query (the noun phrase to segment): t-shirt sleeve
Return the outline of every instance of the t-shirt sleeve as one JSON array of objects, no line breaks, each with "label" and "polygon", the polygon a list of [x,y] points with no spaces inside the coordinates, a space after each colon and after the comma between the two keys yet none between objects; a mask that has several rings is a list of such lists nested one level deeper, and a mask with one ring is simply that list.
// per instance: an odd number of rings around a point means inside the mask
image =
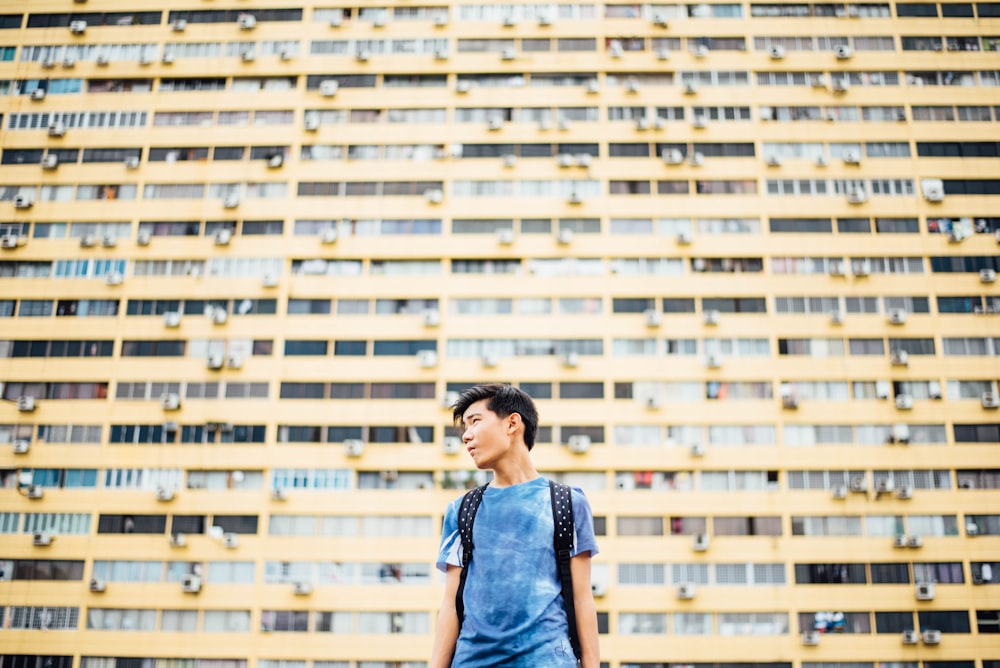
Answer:
[{"label": "t-shirt sleeve", "polygon": [[596,556],[599,552],[595,537],[592,512],[588,501],[583,491],[578,488],[572,488],[572,499],[575,530],[573,556],[589,551],[591,557]]},{"label": "t-shirt sleeve", "polygon": [[443,523],[442,534],[436,566],[441,572],[447,572],[448,565],[461,566],[461,541],[458,530],[458,508],[461,498],[448,504]]}]

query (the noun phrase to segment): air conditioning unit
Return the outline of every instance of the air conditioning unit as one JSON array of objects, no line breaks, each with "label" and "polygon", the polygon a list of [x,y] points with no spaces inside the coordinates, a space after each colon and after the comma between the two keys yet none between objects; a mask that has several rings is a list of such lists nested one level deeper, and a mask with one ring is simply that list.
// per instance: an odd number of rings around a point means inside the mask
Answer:
[{"label": "air conditioning unit", "polygon": [[44,494],[44,488],[39,485],[29,485],[27,488],[26,495],[28,499],[37,500],[43,498]]},{"label": "air conditioning unit", "polygon": [[651,20],[654,25],[661,28],[667,28],[669,24],[665,13],[656,11],[654,11],[651,17]]},{"label": "air conditioning unit", "polygon": [[907,313],[905,309],[897,308],[892,308],[888,310],[887,317],[889,323],[895,325],[900,325],[905,324],[907,317]]},{"label": "air conditioning unit", "polygon": [[422,368],[432,368],[438,365],[438,355],[436,351],[432,350],[420,350],[417,354],[418,365]]},{"label": "air conditioning unit", "polygon": [[440,204],[443,200],[443,191],[439,189],[432,189],[424,192],[425,200],[432,204]]},{"label": "air conditioning unit", "polygon": [[53,154],[48,154],[42,157],[41,164],[42,169],[47,170],[53,170],[57,169],[59,163],[57,155]]},{"label": "air conditioning unit", "polygon": [[987,268],[979,270],[979,279],[981,283],[990,284],[996,282],[997,275],[996,274],[996,270],[991,268]]},{"label": "air conditioning unit", "polygon": [[176,393],[168,393],[161,396],[161,405],[163,409],[168,411],[179,410],[181,402],[180,395]]},{"label": "air conditioning unit", "polygon": [[543,26],[549,26],[553,24],[554,20],[552,13],[548,11],[542,11],[538,16],[538,25]]},{"label": "air conditioning unit", "polygon": [[696,129],[704,129],[707,125],[707,118],[703,115],[697,114],[692,117],[692,126]]},{"label": "air conditioning unit", "polygon": [[923,545],[922,537],[918,535],[910,535],[907,539],[907,547],[912,548],[921,548]]},{"label": "air conditioning unit", "polygon": [[156,497],[157,501],[164,502],[169,502],[173,500],[175,495],[173,490],[163,487],[158,487],[156,493]]},{"label": "air conditioning unit", "polygon": [[893,548],[907,548],[907,539],[905,535],[896,535],[893,539]]},{"label": "air conditioning unit", "polygon": [[709,310],[704,312],[703,317],[703,321],[705,325],[719,325],[721,315],[719,310]]},{"label": "air conditioning unit", "polygon": [[825,155],[821,154],[815,158],[815,165],[818,167],[825,167],[829,165],[829,160]]},{"label": "air conditioning unit", "polygon": [[178,19],[171,23],[171,27],[174,32],[184,32],[187,28],[187,21],[183,19]]},{"label": "air conditioning unit", "polygon": [[19,245],[19,236],[14,234],[4,234],[0,239],[0,248],[7,249],[16,249]]},{"label": "air conditioning unit", "polygon": [[696,597],[697,588],[695,584],[691,583],[684,583],[679,585],[676,590],[676,597],[680,600],[690,600]]},{"label": "air conditioning unit", "polygon": [[845,317],[843,311],[836,309],[829,312],[830,323],[834,325],[841,325],[845,322]]},{"label": "air conditioning unit", "polygon": [[35,546],[49,546],[55,538],[49,533],[45,532],[33,532],[32,544]]},{"label": "air conditioning unit", "polygon": [[239,15],[237,22],[238,27],[242,30],[251,30],[256,27],[257,21],[255,16],[247,14]]},{"label": "air conditioning unit", "polygon": [[232,532],[225,532],[222,537],[222,543],[224,547],[231,549],[237,548],[239,544],[239,539],[237,534]]},{"label": "air conditioning unit", "polygon": [[700,443],[694,443],[689,446],[689,455],[693,457],[700,457],[704,456],[706,452],[706,448],[704,444]]},{"label": "air conditioning unit", "polygon": [[801,634],[801,644],[805,646],[816,646],[820,644],[821,635],[818,631],[810,630]]},{"label": "air conditioning unit", "polygon": [[268,157],[267,162],[268,164],[268,168],[273,168],[271,169],[279,168],[283,165],[284,161],[284,156],[281,154],[275,154]]},{"label": "air conditioning unit", "polygon": [[703,552],[708,550],[710,543],[710,536],[706,533],[699,533],[694,535],[692,542],[692,549],[697,552]]},{"label": "air conditioning unit", "polygon": [[48,127],[48,135],[51,137],[61,137],[65,136],[67,129],[65,124],[61,121],[53,121]]},{"label": "air conditioning unit", "polygon": [[183,548],[187,546],[186,534],[181,533],[171,534],[169,541],[169,546],[176,548]]},{"label": "air conditioning unit", "polygon": [[781,399],[782,397],[782,404],[783,408],[791,410],[797,409],[799,406],[799,401],[796,395],[791,390],[787,394],[783,393]]},{"label": "air conditioning unit", "polygon": [[19,396],[17,400],[17,407],[20,412],[33,412],[36,408],[36,401],[34,396]]},{"label": "air conditioning unit", "polygon": [[201,591],[202,583],[200,576],[191,574],[192,575],[185,575],[182,580],[182,591],[185,593],[198,593]]},{"label": "air conditioning unit", "polygon": [[849,46],[841,45],[836,47],[835,51],[836,59],[843,60],[851,58],[854,55],[852,50]]},{"label": "air conditioning unit", "polygon": [[92,578],[89,583],[89,591],[96,593],[102,593],[106,591],[107,586],[105,581],[101,579],[97,578]]},{"label": "air conditioning unit", "polygon": [[887,479],[880,479],[875,484],[875,491],[877,496],[882,496],[882,495],[891,493],[894,489],[894,484],[891,480]]},{"label": "air conditioning unit", "polygon": [[224,357],[221,353],[216,354],[208,355],[207,362],[207,368],[214,370],[219,370],[223,368],[225,362]]},{"label": "air conditioning unit", "polygon": [[515,239],[515,234],[513,228],[503,228],[497,230],[496,233],[497,242],[502,245],[512,245]]},{"label": "air conditioning unit", "polygon": [[97,241],[96,234],[88,233],[81,236],[79,243],[80,247],[87,248],[94,247]]},{"label": "air conditioning unit", "polygon": [[481,357],[481,362],[484,367],[489,368],[493,368],[497,366],[499,362],[499,358],[495,355],[491,354],[486,354]]},{"label": "air conditioning unit", "polygon": [[781,156],[776,154],[772,154],[766,158],[766,164],[770,167],[777,167],[781,166],[783,161]]},{"label": "air conditioning unit", "polygon": [[860,164],[861,156],[859,152],[855,150],[851,149],[847,149],[841,152],[841,158],[845,164]]},{"label": "air conditioning unit", "polygon": [[440,47],[435,50],[434,57],[439,60],[444,60],[450,58],[450,50],[446,47]]},{"label": "air conditioning unit", "polygon": [[225,324],[228,319],[228,313],[225,308],[220,307],[216,307],[211,310],[210,317],[213,324],[218,325]]},{"label": "air conditioning unit", "polygon": [[320,126],[320,118],[318,114],[314,113],[310,113],[305,116],[304,121],[304,130],[312,132],[317,130]]},{"label": "air conditioning unit", "polygon": [[855,477],[850,480],[849,485],[849,490],[853,493],[860,493],[867,494],[867,485],[866,481],[864,477]]},{"label": "air conditioning unit", "polygon": [[579,354],[575,350],[561,354],[559,357],[559,361],[562,366],[569,368],[576,368],[579,364]]},{"label": "air conditioning unit", "polygon": [[516,57],[516,51],[513,47],[509,47],[503,49],[501,53],[501,59],[507,61],[514,60]]},{"label": "air conditioning unit", "polygon": [[698,84],[693,81],[688,81],[683,83],[683,93],[687,95],[695,95],[698,91]]},{"label": "air conditioning unit", "polygon": [[841,500],[846,499],[847,495],[847,487],[842,485],[836,486],[831,489],[831,495],[833,499]]},{"label": "air conditioning unit", "polygon": [[578,454],[586,453],[590,449],[591,443],[591,438],[586,435],[574,435],[569,437],[567,443],[569,451]]},{"label": "air conditioning unit", "polygon": [[908,366],[909,361],[908,356],[908,351],[903,350],[890,351],[890,361],[893,366]]},{"label": "air conditioning unit", "polygon": [[943,201],[945,197],[944,184],[942,179],[921,179],[921,191],[926,201],[935,203]]},{"label": "air conditioning unit", "polygon": [[355,60],[359,62],[367,62],[370,58],[370,52],[365,49],[358,49],[355,54]]},{"label": "air conditioning unit", "polygon": [[935,587],[934,583],[920,583],[915,586],[915,595],[917,600],[924,601],[934,600],[935,596]]},{"label": "air conditioning unit", "polygon": [[659,327],[662,323],[662,313],[656,309],[648,309],[643,312],[644,321],[647,327]]},{"label": "air conditioning unit", "polygon": [[332,97],[337,94],[339,87],[339,80],[331,79],[327,80],[321,81],[318,89],[321,95],[325,97]]},{"label": "air conditioning unit", "polygon": [[345,456],[353,458],[359,457],[364,453],[365,445],[364,441],[357,439],[349,439],[344,441]]},{"label": "air conditioning unit", "polygon": [[600,90],[600,82],[596,79],[592,79],[588,81],[586,91],[591,94],[597,94]]},{"label": "air conditioning unit", "polygon": [[815,88],[826,88],[826,78],[824,74],[818,74],[811,77],[810,82],[811,86]]},{"label": "air conditioning unit", "polygon": [[573,229],[565,228],[559,230],[557,234],[557,242],[562,245],[567,245],[573,242],[574,234]]},{"label": "air conditioning unit", "polygon": [[605,578],[601,577],[594,577],[591,582],[591,587],[592,595],[596,598],[604,598],[607,594],[608,585]]},{"label": "air conditioning unit", "polygon": [[703,44],[699,44],[693,49],[692,53],[694,57],[699,58],[706,58],[709,54],[709,47]]},{"label": "air conditioning unit", "polygon": [[15,439],[12,443],[12,450],[14,454],[26,454],[30,451],[31,443],[28,439]]},{"label": "air conditioning unit", "polygon": [[664,162],[669,165],[678,165],[684,163],[684,156],[682,151],[678,149],[671,149],[663,152],[662,157]]},{"label": "air conditioning unit", "polygon": [[[52,56],[48,56],[41,61],[41,67],[44,69],[50,69],[54,68],[56,64],[56,59]],[[43,90],[41,89],[35,89],[38,90]]]},{"label": "air conditioning unit", "polygon": [[913,407],[913,399],[912,395],[906,394],[898,394],[896,397],[896,408],[900,410],[911,410]]},{"label": "air conditioning unit", "polygon": [[984,409],[995,409],[1000,408],[1000,396],[997,392],[988,391],[981,394],[981,404]]},{"label": "air conditioning unit", "polygon": [[784,46],[776,45],[771,47],[769,52],[772,59],[783,59],[786,55],[786,50]]},{"label": "air conditioning unit", "polygon": [[[227,195],[223,201],[224,208],[229,209],[233,209],[238,207],[240,203],[240,197],[236,194]],[[231,231],[230,234],[231,237]]]},{"label": "air conditioning unit", "polygon": [[502,22],[504,27],[513,27],[517,25],[517,18],[512,14],[506,14],[503,18]]},{"label": "air conditioning unit", "polygon": [[897,423],[893,428],[892,437],[897,444],[908,444],[910,440],[910,433],[909,426],[905,423]]},{"label": "air conditioning unit", "polygon": [[216,245],[224,246],[229,244],[232,238],[232,230],[228,228],[218,228],[213,235],[213,240]]},{"label": "air conditioning unit", "polygon": [[313,587],[311,583],[307,582],[300,582],[294,582],[293,590],[294,594],[298,596],[303,596],[311,594],[313,591]]},{"label": "air conditioning unit", "polygon": [[910,629],[902,631],[902,644],[907,645],[914,645],[918,643],[920,638],[919,634],[915,630]]},{"label": "air conditioning unit", "polygon": [[274,272],[265,272],[261,278],[261,283],[262,287],[268,288],[272,288],[278,286],[280,281],[278,274]]},{"label": "air conditioning unit", "polygon": [[108,248],[112,248],[117,246],[118,240],[117,235],[110,233],[106,233],[102,238],[102,246]]},{"label": "air conditioning unit", "polygon": [[74,20],[69,23],[69,29],[71,33],[77,35],[81,35],[85,33],[87,28],[87,22],[82,20]]},{"label": "air conditioning unit", "polygon": [[171,435],[176,433],[179,428],[179,423],[176,421],[165,421],[162,426],[164,432]]},{"label": "air conditioning unit", "polygon": [[913,487],[908,485],[899,487],[896,493],[896,497],[901,500],[909,500],[913,498]]},{"label": "air conditioning unit", "polygon": [[845,93],[850,87],[850,81],[846,78],[838,78],[834,80],[831,86],[832,91],[836,93]]},{"label": "air conditioning unit", "polygon": [[455,436],[446,436],[443,440],[443,449],[445,454],[450,455],[454,455],[460,453],[462,449],[462,442],[460,438]]},{"label": "air conditioning unit", "polygon": [[650,396],[645,399],[645,405],[647,409],[652,410],[659,410],[662,406],[662,400],[657,396]]},{"label": "air conditioning unit", "polygon": [[343,20],[343,14],[338,12],[331,17],[329,21],[329,26],[335,28],[342,26]]},{"label": "air conditioning unit", "polygon": [[929,645],[935,645],[940,644],[942,638],[942,634],[940,630],[929,629],[922,632],[921,637],[924,644]]},{"label": "air conditioning unit", "polygon": [[170,328],[175,328],[180,326],[181,318],[180,312],[172,311],[168,311],[163,314],[163,322],[165,327]]},{"label": "air conditioning unit", "polygon": [[440,312],[436,309],[426,309],[422,315],[422,319],[424,326],[433,327],[440,325]]},{"label": "air conditioning unit", "polygon": [[471,82],[467,80],[459,80],[456,85],[456,92],[462,94],[467,93],[471,90],[472,86]]},{"label": "air conditioning unit", "polygon": [[705,159],[704,154],[698,152],[694,152],[691,156],[689,160],[690,165],[695,167],[699,167],[704,165]]},{"label": "air conditioning unit", "polygon": [[387,22],[387,17],[384,13],[380,13],[375,16],[372,22],[373,27],[380,28],[385,26]]}]

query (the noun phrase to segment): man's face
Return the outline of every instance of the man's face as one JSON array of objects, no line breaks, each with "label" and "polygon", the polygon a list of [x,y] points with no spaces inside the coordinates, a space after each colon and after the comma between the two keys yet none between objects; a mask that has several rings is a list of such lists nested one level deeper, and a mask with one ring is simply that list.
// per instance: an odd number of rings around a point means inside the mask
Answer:
[{"label": "man's face", "polygon": [[488,400],[481,400],[469,406],[463,415],[463,424],[462,440],[478,469],[494,469],[495,465],[510,449],[512,432],[509,418],[501,419],[486,407]]}]

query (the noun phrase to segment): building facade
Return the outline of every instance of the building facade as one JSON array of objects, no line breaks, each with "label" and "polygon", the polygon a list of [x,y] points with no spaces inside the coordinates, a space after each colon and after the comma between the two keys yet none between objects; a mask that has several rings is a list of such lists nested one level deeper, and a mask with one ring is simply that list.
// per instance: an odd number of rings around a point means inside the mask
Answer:
[{"label": "building facade", "polygon": [[454,433],[448,406],[463,387],[491,379],[516,383],[537,398],[543,423],[534,456],[542,473],[584,488],[594,509],[601,553],[593,564],[604,664],[610,668],[747,665],[769,668],[998,668],[1000,661],[1000,308],[1000,2],[953,2],[431,3],[391,0],[374,7],[317,0],[0,0],[0,668],[416,668],[426,666],[443,582],[433,567],[445,505],[479,480]]}]

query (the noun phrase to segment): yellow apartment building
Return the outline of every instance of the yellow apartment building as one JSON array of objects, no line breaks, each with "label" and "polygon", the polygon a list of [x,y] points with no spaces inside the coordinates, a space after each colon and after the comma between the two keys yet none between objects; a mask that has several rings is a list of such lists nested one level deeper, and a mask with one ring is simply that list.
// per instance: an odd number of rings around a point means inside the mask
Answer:
[{"label": "yellow apartment building", "polygon": [[544,474],[583,488],[592,504],[601,552],[594,563],[603,666],[619,668],[992,668],[1000,666],[1000,138],[1000,2],[827,2],[759,0],[664,3],[387,0],[373,4],[311,0],[0,0],[0,668],[426,668],[443,581],[434,567],[444,506],[479,480],[449,424],[454,393],[478,381],[509,380],[537,397],[543,424],[534,456]]}]

